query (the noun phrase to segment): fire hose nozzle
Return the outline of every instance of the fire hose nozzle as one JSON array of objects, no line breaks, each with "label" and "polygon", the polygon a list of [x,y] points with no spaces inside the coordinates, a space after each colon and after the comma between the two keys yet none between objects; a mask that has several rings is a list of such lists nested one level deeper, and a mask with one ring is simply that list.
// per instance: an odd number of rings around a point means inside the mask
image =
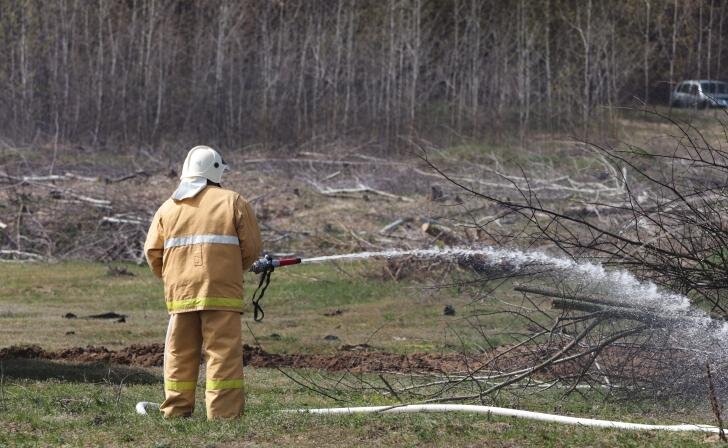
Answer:
[{"label": "fire hose nozzle", "polygon": [[255,262],[254,262],[250,269],[250,271],[257,274],[262,273],[273,270],[277,267],[281,266],[285,266],[302,263],[302,259],[298,257],[290,258],[286,258],[274,259],[271,255],[267,254]]},{"label": "fire hose nozzle", "polygon": [[271,255],[268,254],[254,262],[249,271],[260,274],[260,281],[257,289],[253,294],[252,299],[254,310],[254,321],[259,322],[264,318],[264,313],[260,303],[270,282],[271,275],[275,268],[281,266],[285,266],[302,263],[302,259],[297,257],[293,258],[286,258],[274,259]]}]

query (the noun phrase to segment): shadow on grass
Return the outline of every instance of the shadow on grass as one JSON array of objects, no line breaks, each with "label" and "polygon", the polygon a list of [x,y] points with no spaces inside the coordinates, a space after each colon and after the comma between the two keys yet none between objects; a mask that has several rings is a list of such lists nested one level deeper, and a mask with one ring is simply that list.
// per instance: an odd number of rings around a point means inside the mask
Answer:
[{"label": "shadow on grass", "polygon": [[55,379],[62,381],[87,383],[92,382],[105,382],[131,384],[158,384],[162,382],[162,377],[147,370],[125,366],[102,364],[80,364],[38,359],[1,359],[0,364],[0,371],[5,378],[41,380]]}]

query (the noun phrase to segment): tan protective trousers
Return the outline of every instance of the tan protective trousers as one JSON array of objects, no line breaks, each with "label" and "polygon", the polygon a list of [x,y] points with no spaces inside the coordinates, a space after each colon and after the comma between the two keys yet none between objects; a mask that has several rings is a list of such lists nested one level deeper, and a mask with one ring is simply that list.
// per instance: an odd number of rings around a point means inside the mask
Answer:
[{"label": "tan protective trousers", "polygon": [[160,407],[165,417],[189,416],[193,413],[200,360],[201,350],[204,345],[206,360],[206,409],[208,419],[223,418],[234,418],[242,415],[244,406],[242,351],[240,313],[232,311],[205,310],[201,311],[171,314],[166,339],[164,360],[165,400]]}]

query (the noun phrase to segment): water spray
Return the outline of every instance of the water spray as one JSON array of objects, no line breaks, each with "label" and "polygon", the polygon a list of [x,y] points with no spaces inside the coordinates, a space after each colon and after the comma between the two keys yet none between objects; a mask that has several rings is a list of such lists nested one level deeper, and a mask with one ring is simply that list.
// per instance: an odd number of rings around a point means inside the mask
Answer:
[{"label": "water spray", "polygon": [[[600,264],[552,256],[538,251],[525,251],[484,246],[476,248],[442,248],[354,252],[352,253],[304,258],[274,258],[268,255],[255,262],[250,272],[263,274],[259,288],[265,286],[269,281],[269,275],[276,267],[297,264],[314,264],[341,261],[353,262],[371,259],[390,259],[407,258],[417,260],[438,260],[455,262],[469,266],[476,270],[497,267],[515,274],[542,274],[547,271],[558,272],[564,279],[578,283],[586,290],[593,290],[595,296],[601,293],[611,298],[602,300],[601,305],[607,305],[640,309],[669,320],[687,320],[693,327],[692,332],[703,329],[710,329],[718,340],[728,340],[728,324],[717,321],[707,314],[692,307],[690,299],[684,295],[662,290],[653,283],[638,280],[633,274],[620,269],[608,270]],[[590,294],[583,294],[578,297],[580,302],[589,301],[582,298]]]}]

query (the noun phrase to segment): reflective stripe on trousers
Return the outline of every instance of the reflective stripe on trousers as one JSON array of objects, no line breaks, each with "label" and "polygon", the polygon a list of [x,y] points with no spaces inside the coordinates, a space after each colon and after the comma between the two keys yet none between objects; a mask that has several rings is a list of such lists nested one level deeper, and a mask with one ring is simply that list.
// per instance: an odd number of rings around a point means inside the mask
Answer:
[{"label": "reflective stripe on trousers", "polygon": [[[240,389],[244,387],[244,378],[238,379],[214,380],[207,379],[206,383],[206,390]],[[173,391],[186,391],[195,390],[197,385],[197,381],[182,381],[165,378],[165,389]]]},{"label": "reflective stripe on trousers", "polygon": [[208,379],[206,382],[206,390],[239,389],[243,388],[244,384],[244,378],[238,379],[214,380]]},{"label": "reflective stripe on trousers", "polygon": [[166,302],[166,307],[169,312],[177,312],[182,311],[216,307],[231,308],[235,311],[242,311],[244,304],[243,298],[226,298],[204,297],[194,298],[176,300],[171,300]]},{"label": "reflective stripe on trousers", "polygon": [[165,378],[164,385],[165,383],[165,390],[178,391],[194,391],[196,388],[197,381],[181,381]]}]

